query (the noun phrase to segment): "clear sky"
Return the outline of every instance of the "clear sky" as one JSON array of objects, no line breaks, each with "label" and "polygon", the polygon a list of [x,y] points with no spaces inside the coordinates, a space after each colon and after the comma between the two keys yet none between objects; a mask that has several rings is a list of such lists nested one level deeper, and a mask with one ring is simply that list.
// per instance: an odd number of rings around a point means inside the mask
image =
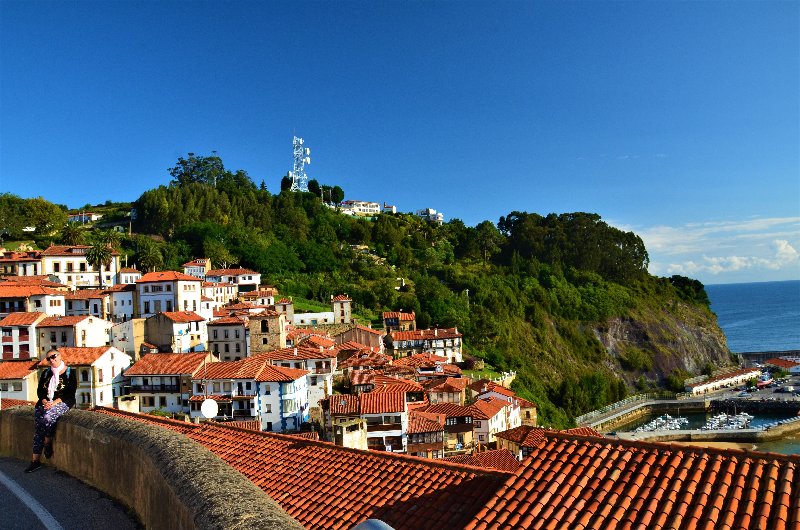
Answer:
[{"label": "clear sky", "polygon": [[169,182],[168,168],[189,152],[206,155],[216,151],[229,169],[243,169],[274,192],[291,165],[291,136],[302,136],[313,153],[308,177],[344,188],[347,198],[396,204],[401,212],[431,207],[471,225],[519,210],[539,213],[588,211],[644,237],[655,275],[685,274],[710,283],[800,279],[800,2],[603,2],[463,2],[459,1],[391,2],[177,2],[1,0],[0,9],[0,190],[78,207],[88,203],[135,200],[143,191]]}]

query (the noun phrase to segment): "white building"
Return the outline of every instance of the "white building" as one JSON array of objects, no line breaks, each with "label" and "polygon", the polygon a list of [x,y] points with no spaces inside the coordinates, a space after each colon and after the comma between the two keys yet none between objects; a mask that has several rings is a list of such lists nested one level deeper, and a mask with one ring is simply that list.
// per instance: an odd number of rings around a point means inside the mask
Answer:
[{"label": "white building", "polygon": [[308,388],[309,394],[309,402],[311,407],[318,407],[320,401],[333,394],[333,376],[337,369],[337,350],[330,348],[316,347],[301,345],[297,347],[284,348],[256,354],[259,359],[267,359],[272,365],[276,366],[306,370],[309,374]]},{"label": "white building", "polygon": [[124,322],[133,318],[135,313],[135,301],[136,286],[132,284],[120,284],[104,290],[109,296],[110,317],[113,322]]},{"label": "white building", "polygon": [[335,425],[343,424],[358,418],[366,420],[367,424],[367,444],[370,449],[394,452],[405,452],[407,447],[408,412],[404,392],[396,392],[368,393],[357,395],[334,395],[323,402],[324,420],[328,430],[333,431]]},{"label": "white building", "polygon": [[108,346],[110,342],[110,331],[113,326],[111,322],[91,316],[84,315],[80,316],[49,317],[39,322],[36,327],[39,350],[39,354],[44,354],[51,349],[67,347],[95,347]]},{"label": "white building", "polygon": [[[87,262],[86,253],[91,247],[82,245],[64,246],[53,245],[41,252],[43,274],[57,276],[60,282],[73,288],[93,288],[102,287],[98,283],[98,272]],[[102,266],[102,286],[114,285],[120,268],[119,263],[119,252],[113,251],[109,266]]]},{"label": "white building", "polygon": [[381,205],[376,202],[361,201],[353,200],[342,201],[341,205],[342,209],[351,211],[355,215],[368,217],[375,216],[381,213]]},{"label": "white building", "polygon": [[346,295],[339,295],[331,298],[332,311],[328,312],[306,313],[294,313],[292,307],[292,323],[296,326],[313,326],[350,323],[353,321],[352,314],[352,300]]},{"label": "white building", "polygon": [[171,413],[189,413],[192,394],[192,377],[203,374],[205,365],[216,362],[213,356],[206,352],[186,354],[166,353],[151,353],[145,355],[125,372],[128,393],[139,397],[139,407],[142,413],[147,413],[160,408]]},{"label": "white building", "polygon": [[508,402],[504,400],[491,397],[484,399],[479,399],[474,404],[469,407],[473,413],[473,426],[476,444],[487,445],[495,440],[495,435],[508,429],[507,423],[508,415],[506,408],[510,406]]},{"label": "white building", "polygon": [[442,213],[438,212],[434,209],[430,208],[425,208],[419,210],[416,212],[417,216],[421,217],[426,220],[440,225],[443,224],[443,220],[444,218]]},{"label": "white building", "polygon": [[36,312],[14,312],[0,320],[0,334],[2,338],[2,360],[23,360],[32,358],[38,358],[39,354],[36,326],[48,316],[44,313]]},{"label": "white building", "polygon": [[217,419],[233,419],[260,420],[263,430],[276,432],[298,430],[303,422],[308,421],[308,390],[306,383],[308,372],[304,370],[271,366],[267,360],[252,357],[238,361],[219,362],[208,365],[192,379],[194,394],[190,401],[190,413],[192,417],[201,417],[200,405],[204,399],[214,399],[219,406]]},{"label": "white building", "polygon": [[207,258],[198,258],[183,264],[184,274],[194,276],[201,279],[205,279],[207,273],[211,268],[211,260]]},{"label": "white building", "polygon": [[138,299],[137,316],[147,318],[160,312],[187,311],[199,311],[202,293],[202,280],[192,276],[173,271],[147,273],[136,281]]},{"label": "white building", "polygon": [[215,309],[236,301],[238,298],[239,290],[237,284],[231,283],[214,282],[210,281],[204,281],[202,285],[202,295],[212,300],[213,300]]},{"label": "white building", "polygon": [[6,399],[15,399],[25,401],[37,401],[38,373],[36,369],[36,364],[30,361],[25,361],[17,360],[15,361],[6,361],[0,362],[0,398]]},{"label": "white building", "polygon": [[142,273],[134,268],[122,268],[119,272],[120,279],[119,283],[128,285],[133,284],[142,277]]},{"label": "white building", "polygon": [[261,278],[261,274],[252,270],[244,268],[237,268],[233,269],[217,269],[208,271],[205,278],[207,282],[227,283],[237,285],[239,292],[246,292],[256,290],[260,284]]},{"label": "white building", "polygon": [[205,351],[208,342],[207,323],[203,317],[191,311],[182,311],[178,312],[162,312],[145,319],[145,341],[159,347],[160,351],[181,352],[194,352]]},{"label": "white building", "polygon": [[58,316],[63,316],[65,312],[64,293],[50,288],[34,285],[5,285],[0,282],[0,318],[14,312],[43,312],[49,315]]},{"label": "white building", "polygon": [[[80,407],[104,406],[109,407],[116,407],[116,400],[122,393],[122,388],[126,382],[122,372],[131,365],[132,357],[112,346],[100,347],[62,347],[58,348],[65,363],[73,369],[77,370],[78,387],[76,393],[76,405]],[[40,367],[49,367],[46,360],[41,360]]]}]

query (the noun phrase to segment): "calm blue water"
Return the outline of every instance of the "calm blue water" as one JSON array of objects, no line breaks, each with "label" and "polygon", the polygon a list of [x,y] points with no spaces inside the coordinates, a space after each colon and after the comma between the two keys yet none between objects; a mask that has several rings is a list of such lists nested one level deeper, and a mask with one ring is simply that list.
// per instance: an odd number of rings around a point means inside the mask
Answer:
[{"label": "calm blue water", "polygon": [[719,324],[727,338],[729,349],[733,352],[746,352],[800,349],[800,280],[791,281],[711,285],[706,286],[712,309],[717,315]]}]

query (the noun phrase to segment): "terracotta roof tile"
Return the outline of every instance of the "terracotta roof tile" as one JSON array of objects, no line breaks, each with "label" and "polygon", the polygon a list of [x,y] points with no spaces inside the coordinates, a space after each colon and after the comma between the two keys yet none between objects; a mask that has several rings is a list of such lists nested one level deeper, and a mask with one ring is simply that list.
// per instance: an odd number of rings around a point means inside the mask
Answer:
[{"label": "terracotta roof tile", "polygon": [[331,299],[332,302],[345,301],[352,301],[352,300],[349,296],[342,294],[336,296]]},{"label": "terracotta roof tile", "polygon": [[74,316],[50,316],[39,322],[37,326],[38,328],[49,327],[70,327],[92,317],[85,315],[76,315]]},{"label": "terracotta roof tile", "polygon": [[390,333],[390,338],[395,341],[427,340],[427,341],[443,339],[461,338],[463,335],[457,331],[457,328],[447,328],[441,329],[437,328],[435,329],[431,329],[407,331],[394,331]]},{"label": "terracotta roof tile", "polygon": [[275,361],[288,360],[299,360],[318,359],[335,358],[336,354],[335,350],[321,349],[318,347],[310,347],[302,344],[296,347],[290,347],[265,352],[254,353],[252,356]]},{"label": "terracotta roof tile", "polygon": [[449,360],[445,357],[436,355],[432,353],[421,353],[403,357],[393,362],[394,366],[404,366],[417,368],[420,367],[432,367],[445,364]]},{"label": "terracotta roof tile", "polygon": [[441,414],[445,414],[447,418],[454,417],[472,417],[474,412],[469,406],[464,406],[451,403],[440,403],[427,406],[425,412]]},{"label": "terracotta roof tile", "polygon": [[199,278],[175,271],[161,271],[157,272],[149,272],[145,274],[140,278],[136,280],[136,284],[145,283],[149,283],[171,281],[188,281],[199,282],[203,281]]},{"label": "terracotta roof tile", "polygon": [[0,298],[25,298],[37,295],[63,295],[63,292],[39,285],[25,285],[9,284],[5,282],[0,284]]},{"label": "terracotta roof tile", "polygon": [[[50,245],[48,248],[41,252],[42,256],[85,256],[86,251],[92,247],[84,245]],[[118,251],[113,250],[111,255],[119,255]],[[73,250],[79,251],[74,253]]]},{"label": "terracotta roof tile", "polygon": [[[160,421],[162,427],[183,430],[187,436],[205,446],[260,487],[288,513],[307,528],[348,529],[369,518],[379,519],[397,530],[409,529],[426,530],[463,527],[481,508],[510,474],[496,471],[483,471],[473,467],[382,452],[347,449],[328,443],[301,439],[293,436],[259,432],[211,423],[189,428],[180,422]],[[122,413],[111,409],[102,409],[103,412],[156,424],[146,416]]]},{"label": "terracotta roof tile", "polygon": [[38,361],[33,361],[27,360],[25,361],[4,361],[0,362],[0,380],[21,379],[25,378],[37,370]]},{"label": "terracotta roof tile", "polygon": [[3,398],[0,402],[0,410],[4,410],[8,409],[12,407],[21,406],[34,406],[36,402],[30,401],[19,400],[17,399]]},{"label": "terracotta roof tile", "polygon": [[433,432],[440,432],[444,431],[444,424],[447,417],[443,414],[428,413],[419,411],[409,412],[407,434],[415,434]]},{"label": "terracotta roof tile", "polygon": [[785,359],[779,358],[772,358],[763,362],[763,364],[768,364],[782,368],[787,369],[795,367],[800,365],[800,363],[793,361]]},{"label": "terracotta roof tile", "polygon": [[216,269],[210,270],[206,273],[206,277],[228,276],[251,275],[259,275],[260,273],[249,269],[243,268],[229,268],[227,269]]},{"label": "terracotta roof tile", "polygon": [[[194,375],[203,365],[203,361],[207,358],[207,353],[151,353],[145,355],[124,372],[126,376],[143,375]],[[213,362],[209,360],[209,365]]]},{"label": "terracotta roof tile", "polygon": [[247,325],[247,318],[240,316],[226,316],[212,320],[207,323],[207,326],[239,325]]},{"label": "terracotta roof tile", "polygon": [[383,320],[389,319],[391,318],[400,320],[405,321],[411,321],[415,320],[415,313],[413,312],[408,313],[404,312],[383,312],[382,316]]},{"label": "terracotta roof tile", "polygon": [[498,414],[505,407],[510,404],[506,401],[492,397],[487,399],[479,399],[469,407],[473,410],[473,417],[477,419],[484,419],[488,420]]},{"label": "terracotta roof tile", "polygon": [[[112,346],[103,346],[99,347],[60,347],[56,349],[60,352],[64,361],[67,365],[91,365],[109,350],[113,348]],[[40,361],[39,365],[43,367],[49,366],[48,362],[44,358]]]},{"label": "terracotta roof tile", "polygon": [[515,472],[519,469],[521,465],[510,451],[506,449],[499,449],[476,453],[471,455],[461,455],[443,458],[447,461],[485,468],[496,469],[502,471]]},{"label": "terracotta roof tile", "polygon": [[14,326],[29,326],[47,317],[46,313],[36,312],[15,312],[9,314],[0,321],[0,326],[5,326],[9,327]]},{"label": "terracotta roof tile", "polygon": [[178,311],[174,312],[163,312],[159,314],[161,314],[172,322],[177,323],[202,322],[206,320],[203,317],[192,311]]}]

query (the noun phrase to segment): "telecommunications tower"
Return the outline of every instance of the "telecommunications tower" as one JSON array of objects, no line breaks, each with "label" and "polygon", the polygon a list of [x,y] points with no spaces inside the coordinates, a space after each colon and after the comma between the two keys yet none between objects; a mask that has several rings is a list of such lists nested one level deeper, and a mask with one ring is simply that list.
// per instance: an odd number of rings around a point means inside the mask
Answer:
[{"label": "telecommunications tower", "polygon": [[292,180],[290,191],[308,191],[308,179],[304,169],[304,164],[310,164],[310,148],[303,148],[303,139],[295,136],[293,139],[293,169],[290,173]]}]

